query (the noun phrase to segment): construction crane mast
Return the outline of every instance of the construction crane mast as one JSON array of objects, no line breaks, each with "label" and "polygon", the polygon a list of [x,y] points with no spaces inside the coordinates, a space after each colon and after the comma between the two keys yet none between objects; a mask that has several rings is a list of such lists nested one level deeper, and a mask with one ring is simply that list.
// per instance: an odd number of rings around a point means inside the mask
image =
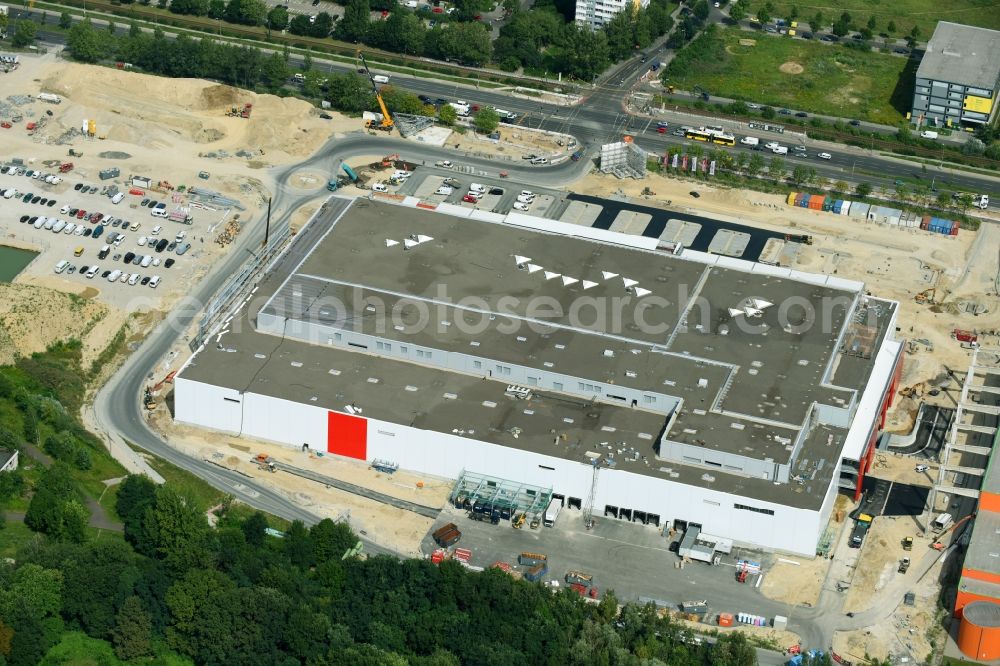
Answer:
[{"label": "construction crane mast", "polygon": [[365,125],[366,129],[378,129],[384,131],[391,131],[394,126],[394,122],[381,95],[376,82],[367,64],[363,53],[358,52],[366,74],[371,84],[383,117],[380,122],[372,120],[366,121]]},{"label": "construction crane mast", "polygon": [[592,468],[592,478],[590,490],[584,508],[584,523],[587,530],[593,528],[593,506],[595,500],[600,458],[594,458],[591,460]]}]

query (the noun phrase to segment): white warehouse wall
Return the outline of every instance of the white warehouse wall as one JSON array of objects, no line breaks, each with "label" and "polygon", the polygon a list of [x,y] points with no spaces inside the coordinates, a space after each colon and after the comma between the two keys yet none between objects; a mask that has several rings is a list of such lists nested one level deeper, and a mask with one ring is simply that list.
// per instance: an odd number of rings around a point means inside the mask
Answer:
[{"label": "white warehouse wall", "polygon": [[[737,543],[813,557],[822,527],[821,512],[793,508],[616,469],[600,469],[594,509],[595,515],[602,516],[606,504],[660,515],[665,524],[677,519],[701,524],[706,532],[730,538]],[[381,459],[393,461],[404,469],[435,476],[456,479],[464,469],[552,489],[558,494],[584,499],[589,495],[593,469],[587,464],[474,440],[453,434],[439,433],[368,418],[366,460]],[[179,421],[223,431],[271,441],[298,448],[305,442],[317,450],[327,450],[328,409],[257,394],[240,394],[235,391],[178,378],[175,388],[175,418]],[[733,508],[736,503],[774,511],[774,516]],[[833,499],[831,494],[824,501],[823,513],[827,515]]]}]

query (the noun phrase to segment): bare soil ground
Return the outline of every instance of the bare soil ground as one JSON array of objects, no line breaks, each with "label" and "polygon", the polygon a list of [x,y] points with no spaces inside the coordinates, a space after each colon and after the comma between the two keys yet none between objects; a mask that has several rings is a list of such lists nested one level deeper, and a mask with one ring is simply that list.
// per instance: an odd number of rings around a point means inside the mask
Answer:
[{"label": "bare soil ground", "polygon": [[283,472],[270,473],[262,471],[250,459],[263,452],[279,461],[374,490],[391,496],[431,507],[443,507],[453,484],[449,481],[400,471],[390,475],[375,470],[364,463],[330,455],[319,456],[290,449],[284,446],[243,437],[238,438],[174,423],[165,407],[160,406],[151,418],[151,425],[164,434],[173,446],[225,467],[237,470],[267,484],[323,517],[349,521],[353,529],[384,546],[412,556],[420,556],[419,544],[434,521],[421,516]]}]

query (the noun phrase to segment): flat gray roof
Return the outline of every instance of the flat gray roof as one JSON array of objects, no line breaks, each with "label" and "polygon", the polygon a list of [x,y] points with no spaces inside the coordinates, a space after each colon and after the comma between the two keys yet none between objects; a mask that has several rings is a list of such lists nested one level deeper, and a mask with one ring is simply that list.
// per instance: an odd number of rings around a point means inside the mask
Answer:
[{"label": "flat gray roof", "polygon": [[[508,382],[387,357],[257,331],[257,312],[453,351],[475,350],[484,357],[679,397],[685,402],[669,435],[675,441],[786,463],[791,456],[784,440],[794,440],[812,402],[836,406],[851,403],[855,380],[867,379],[874,360],[840,352],[854,293],[790,279],[713,266],[668,255],[365,200],[356,200],[340,218],[341,202],[318,216],[259,285],[252,303],[240,313],[218,343],[213,338],[180,373],[184,378],[343,411],[348,403],[363,407],[365,416],[584,462],[584,452],[624,448],[614,455],[617,468],[794,506],[816,508],[821,504],[844,443],[847,429],[813,424],[792,467],[793,483],[781,484],[657,459],[655,446],[667,423],[667,415],[533,388],[530,401],[515,401],[505,395]],[[624,275],[663,300],[640,316],[658,332],[643,328],[628,308],[620,321],[577,327],[566,314],[580,296],[643,299],[624,292]],[[827,324],[794,330],[798,310],[762,304],[762,298],[774,304],[791,299],[828,314]],[[732,309],[747,308],[752,300],[761,310],[752,321],[760,330],[746,333],[732,321]],[[837,378],[845,361],[852,365],[849,387],[819,386],[828,366]],[[432,326],[417,326],[403,304],[434,305]],[[563,310],[545,317],[530,312],[526,303],[540,293]],[[479,310],[492,310],[504,297],[514,297],[500,313],[473,331],[459,324],[483,323]],[[883,315],[866,334],[882,340],[889,317]],[[577,283],[542,276],[545,270],[573,276]],[[429,238],[405,251],[401,245],[409,237]],[[518,268],[520,258],[541,266],[543,271]],[[552,431],[566,433],[565,444],[553,443]]]},{"label": "flat gray roof", "polygon": [[0,469],[5,465],[16,455],[16,451],[9,449],[4,448],[0,448]]},{"label": "flat gray roof", "polygon": [[942,21],[937,26],[929,42],[917,71],[916,77],[994,90],[1000,77],[1000,31]]}]

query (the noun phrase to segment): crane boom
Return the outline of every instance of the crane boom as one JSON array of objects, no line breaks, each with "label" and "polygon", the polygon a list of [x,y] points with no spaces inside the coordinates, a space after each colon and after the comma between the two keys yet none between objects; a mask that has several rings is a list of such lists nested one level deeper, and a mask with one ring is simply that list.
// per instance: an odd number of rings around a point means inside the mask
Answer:
[{"label": "crane boom", "polygon": [[[375,80],[369,69],[363,53],[358,52],[366,74],[372,86],[375,96],[380,108],[383,118],[378,129],[389,131],[394,127],[394,122],[382,97]],[[371,127],[375,123],[370,123],[366,126]]]}]

